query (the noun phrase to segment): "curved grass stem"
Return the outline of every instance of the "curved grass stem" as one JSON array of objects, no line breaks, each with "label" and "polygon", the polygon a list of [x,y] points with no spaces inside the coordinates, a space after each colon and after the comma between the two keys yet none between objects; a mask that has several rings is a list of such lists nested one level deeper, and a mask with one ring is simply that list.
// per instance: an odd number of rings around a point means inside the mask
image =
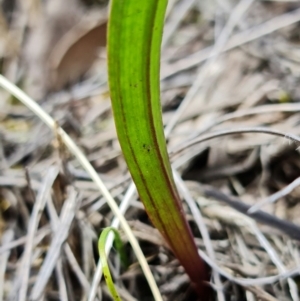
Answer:
[{"label": "curved grass stem", "polygon": [[120,211],[115,201],[97,173],[80,149],[65,131],[61,127],[57,127],[56,123],[51,116],[46,113],[40,106],[19,88],[4,77],[5,76],[0,75],[0,86],[10,93],[18,99],[41,119],[51,130],[56,131],[68,149],[77,159],[99,189],[100,191],[106,199],[108,204],[113,212],[118,218],[123,229],[132,247],[144,273],[156,301],[161,301],[163,300],[158,288],[155,280],[144,255],[139,245],[126,220]]}]

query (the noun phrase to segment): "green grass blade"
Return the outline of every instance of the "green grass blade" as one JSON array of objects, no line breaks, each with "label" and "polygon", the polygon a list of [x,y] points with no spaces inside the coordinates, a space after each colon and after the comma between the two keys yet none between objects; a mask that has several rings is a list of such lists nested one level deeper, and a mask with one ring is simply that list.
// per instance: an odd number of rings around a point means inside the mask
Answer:
[{"label": "green grass blade", "polygon": [[173,178],[169,161],[163,129],[160,99],[159,74],[160,64],[160,49],[165,11],[168,0],[149,0],[145,1],[127,0],[112,0],[111,5],[110,18],[108,30],[108,55],[109,83],[115,122],[120,143],[127,164],[140,196],[144,204],[149,217],[168,242],[176,256],[185,268],[199,294],[204,295],[203,281],[208,280],[207,274],[204,263],[199,256],[189,227],[185,219],[180,200]]},{"label": "green grass blade", "polygon": [[123,248],[123,244],[120,237],[119,233],[115,228],[109,227],[103,230],[99,238],[98,243],[98,248],[100,259],[102,266],[104,277],[109,290],[112,296],[115,301],[120,301],[122,300],[119,295],[116,289],[113,281],[111,275],[107,260],[105,248],[107,238],[110,232],[112,231],[114,232],[115,240],[115,246],[121,258],[121,261],[124,266],[127,267],[127,259],[126,254]]}]

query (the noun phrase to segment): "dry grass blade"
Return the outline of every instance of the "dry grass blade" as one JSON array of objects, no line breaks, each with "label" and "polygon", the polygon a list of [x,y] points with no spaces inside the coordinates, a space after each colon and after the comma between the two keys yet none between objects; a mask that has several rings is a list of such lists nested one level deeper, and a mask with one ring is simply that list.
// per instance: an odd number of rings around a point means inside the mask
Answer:
[{"label": "dry grass blade", "polygon": [[[25,244],[27,240],[27,236],[25,236],[18,239],[7,243],[0,247],[0,255],[1,255],[9,250],[19,246]],[[47,225],[46,227],[39,229],[36,233],[34,240],[34,246],[38,244],[44,237],[51,233],[51,231]]]},{"label": "dry grass blade", "polygon": [[254,286],[258,285],[259,286],[268,284],[272,284],[282,279],[284,279],[298,275],[300,271],[300,267],[295,268],[288,271],[284,273],[281,273],[275,276],[273,276],[258,278],[253,279],[239,278],[233,276],[220,268],[220,265],[210,259],[205,252],[199,250],[199,253],[201,256],[206,262],[208,264],[220,274],[229,280],[243,286]]},{"label": "dry grass blade", "polygon": [[294,239],[300,241],[300,227],[288,221],[282,220],[274,216],[269,214],[262,211],[257,211],[251,215],[247,213],[250,207],[250,206],[246,204],[234,197],[225,194],[215,189],[208,187],[202,187],[201,189],[203,194],[207,197],[210,197],[227,204],[228,205],[238,211],[256,220],[257,222],[265,224],[275,228],[289,236]]},{"label": "dry grass blade", "polygon": [[263,301],[277,301],[277,299],[272,296],[259,287],[257,286],[249,286],[251,287],[247,287],[246,289],[253,293],[259,298]]},{"label": "dry grass blade", "polygon": [[165,135],[169,136],[172,130],[183,113],[194,98],[199,90],[200,87],[204,85],[205,78],[206,78],[212,66],[216,60],[218,56],[222,51],[233,30],[236,25],[253,2],[255,0],[241,0],[235,8],[221,33],[218,38],[212,49],[211,54],[211,59],[207,61],[205,65],[198,74],[196,79],[184,98],[176,112],[168,123],[165,129]]},{"label": "dry grass blade", "polygon": [[197,144],[213,139],[224,136],[237,134],[254,133],[260,133],[272,135],[281,137],[286,138],[296,143],[300,143],[300,139],[298,136],[291,134],[287,134],[283,132],[269,129],[267,128],[258,127],[256,128],[242,128],[235,130],[231,130],[217,131],[210,134],[200,136],[200,137],[193,140],[189,142],[186,142],[183,146],[175,148],[175,149],[171,151],[171,155],[173,155],[182,151],[196,144]]},{"label": "dry grass blade", "polygon": [[161,47],[164,48],[169,41],[172,36],[172,35],[176,30],[180,23],[184,18],[189,10],[192,8],[196,1],[194,0],[188,0],[180,3],[174,10],[175,10],[169,18],[168,22],[164,30],[164,33]]},{"label": "dry grass blade", "polygon": [[[10,253],[9,249],[6,251],[0,257],[0,283],[4,284],[5,274],[6,267],[8,259],[10,255]],[[3,235],[1,239],[1,245],[5,245],[10,243],[12,240],[14,236],[14,232],[12,229],[8,229]],[[0,301],[3,301],[4,299],[4,285],[1,285],[0,288]]]},{"label": "dry grass blade", "polygon": [[[270,258],[281,273],[284,273],[288,271],[280,259],[278,255],[274,249],[263,234],[261,232],[257,226],[256,223],[251,222],[250,226],[259,241],[269,255]],[[293,301],[299,301],[297,284],[295,282],[292,278],[287,278],[289,288],[292,298]]]},{"label": "dry grass blade", "polygon": [[190,135],[189,139],[193,139],[197,136],[204,134],[211,129],[216,126],[230,120],[245,117],[252,115],[261,114],[268,114],[277,112],[292,113],[300,112],[300,105],[297,103],[290,103],[288,104],[276,104],[260,106],[252,108],[245,110],[239,110],[232,113],[225,114],[217,119],[217,120],[206,126],[199,131]]},{"label": "dry grass blade", "polygon": [[18,300],[23,301],[27,300],[27,293],[32,254],[34,237],[38,226],[39,221],[46,203],[48,197],[52,188],[52,184],[57,176],[59,171],[57,167],[51,167],[48,172],[43,183],[39,192],[36,198],[36,202],[35,202],[32,215],[31,215],[28,227],[28,234],[22,259],[18,274],[17,281],[16,280],[17,287],[21,286],[18,291]]},{"label": "dry grass blade", "polygon": [[273,203],[284,197],[289,194],[300,185],[300,178],[298,178],[281,190],[275,193],[264,200],[261,201],[256,204],[250,208],[249,207],[248,213],[251,214],[255,213],[256,211],[260,209],[265,205],[269,203]]},{"label": "dry grass blade", "polygon": [[[177,119],[167,138],[172,165],[184,212],[192,231],[197,248],[204,252],[203,257],[212,265],[210,284],[213,291],[213,301],[229,300],[248,301],[299,301],[300,249],[300,176],[299,144],[290,134],[300,136],[300,79],[300,37],[299,33],[300,1],[288,0],[260,1],[242,0],[168,0],[161,54],[161,100],[164,126]],[[32,289],[42,276],[48,279],[40,300],[77,300],[100,301],[109,298],[97,253],[95,248],[99,232],[106,227],[120,228],[127,253],[133,262],[129,269],[121,268],[117,253],[112,248],[112,234],[107,240],[106,251],[111,263],[113,277],[123,300],[153,300],[140,266],[116,215],[110,209],[101,188],[68,149],[51,123],[54,119],[72,139],[92,165],[128,222],[147,259],[164,301],[180,301],[195,300],[188,277],[175,259],[172,252],[146,215],[145,208],[137,194],[121,150],[114,124],[107,78],[107,56],[105,52],[105,22],[109,9],[108,0],[24,0],[0,0],[0,73],[19,87],[40,105],[51,117],[46,125],[15,97],[0,87],[0,301],[17,299],[23,276],[19,273],[26,245],[31,238],[28,227],[36,200],[50,166],[59,166],[59,175],[55,180],[32,241],[30,271],[27,281],[26,301],[30,299]],[[77,210],[65,242],[61,244],[59,257],[51,248],[60,220],[61,211],[69,189],[77,190]],[[180,117],[175,117],[193,85],[200,87]],[[281,133],[282,137],[260,133],[237,133],[243,128],[257,130],[261,128]],[[231,20],[236,24],[232,32],[228,31],[218,53],[214,52]],[[42,272],[51,252],[57,259],[51,263],[51,274]],[[197,82],[197,78],[207,67],[205,79]],[[135,22],[135,18],[127,17],[128,22]],[[133,125],[137,124],[133,115]]]},{"label": "dry grass blade", "polygon": [[86,294],[87,296],[90,290],[90,284],[86,276],[81,269],[68,243],[64,247],[64,251],[66,255],[67,259],[68,262],[71,268],[74,272],[77,277],[78,280],[86,292]]},{"label": "dry grass blade", "polygon": [[74,218],[77,207],[78,202],[77,200],[78,194],[73,187],[69,187],[67,194],[67,198],[64,203],[62,208],[60,217],[58,222],[55,226],[55,233],[44,261],[36,280],[32,290],[30,300],[39,300],[55,267],[60,256],[62,247],[66,240],[70,229],[71,224]]},{"label": "dry grass blade", "polygon": [[[212,246],[208,231],[203,219],[201,212],[197,207],[195,202],[190,194],[188,189],[179,175],[175,170],[173,170],[174,178],[178,187],[185,199],[193,215],[198,227],[204,242],[207,251],[210,258],[215,262],[215,257],[214,250]],[[221,281],[219,273],[215,270],[213,270],[213,276],[217,290],[218,301],[225,301],[225,296],[223,292],[223,285]]]},{"label": "dry grass blade", "polygon": [[152,273],[140,247],[131,230],[127,222],[104,184],[92,166],[84,155],[72,140],[62,128],[57,128],[55,121],[44,111],[27,95],[4,77],[0,74],[0,86],[9,92],[22,102],[40,118],[49,127],[54,131],[56,130],[61,139],[69,150],[78,160],[103,194],[113,212],[120,221],[120,223],[126,234],[136,255],[155,298],[155,301],[162,300],[162,298]]},{"label": "dry grass blade", "polygon": [[58,281],[59,290],[60,300],[63,301],[68,301],[68,296],[66,284],[63,274],[63,272],[62,261],[60,257],[57,261],[56,266],[56,273]]},{"label": "dry grass blade", "polygon": [[[300,21],[300,9],[298,9],[293,11],[276,17],[268,21],[257,26],[241,32],[234,35],[228,42],[223,49],[222,52],[228,51],[240,46],[258,39],[270,34],[278,30],[291,25]],[[175,74],[188,69],[192,68],[213,57],[212,47],[209,47],[191,55],[191,57],[187,57],[176,63],[165,73],[163,73],[162,78],[167,78]]]}]

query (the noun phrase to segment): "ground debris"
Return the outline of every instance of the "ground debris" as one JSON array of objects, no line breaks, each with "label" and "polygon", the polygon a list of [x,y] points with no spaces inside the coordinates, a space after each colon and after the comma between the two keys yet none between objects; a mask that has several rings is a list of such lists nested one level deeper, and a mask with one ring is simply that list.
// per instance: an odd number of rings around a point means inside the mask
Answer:
[{"label": "ground debris", "polygon": [[[300,179],[299,143],[289,137],[300,135],[299,125],[300,115],[300,37],[299,33],[300,5],[297,1],[255,1],[247,0],[209,1],[180,0],[170,1],[162,50],[161,83],[163,111],[169,150],[184,208],[198,247],[213,270],[211,284],[214,290],[214,300],[226,301],[267,300],[299,300],[299,236],[300,218],[299,189]],[[51,132],[35,115],[1,89],[0,101],[0,300],[87,300],[92,288],[95,269],[98,260],[97,240],[101,229],[112,224],[113,216],[100,192],[80,165],[66,150],[56,134]],[[113,123],[107,83],[105,47],[106,43],[107,1],[79,0],[16,1],[2,0],[0,12],[0,72],[32,96],[78,144],[101,177],[114,198],[121,203],[130,186],[131,180],[120,149]],[[138,197],[133,195],[126,216],[147,258],[165,300],[172,301],[194,300],[188,278],[157,230],[153,228]],[[127,240],[123,236],[131,266],[126,271],[120,266],[118,255],[113,250],[109,256],[113,275],[123,300],[152,300],[150,291]],[[197,143],[204,135],[242,129],[253,129],[253,133],[236,133]],[[97,300],[111,300],[102,280],[97,289]],[[255,132],[258,127],[283,133],[284,138]],[[259,211],[252,215],[247,210],[255,205]]]}]

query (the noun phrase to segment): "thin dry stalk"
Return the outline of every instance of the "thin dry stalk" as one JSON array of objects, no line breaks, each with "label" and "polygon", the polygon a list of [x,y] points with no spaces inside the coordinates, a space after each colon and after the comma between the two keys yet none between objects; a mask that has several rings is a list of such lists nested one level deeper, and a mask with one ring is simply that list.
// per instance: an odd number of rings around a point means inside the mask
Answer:
[{"label": "thin dry stalk", "polygon": [[211,57],[206,63],[198,74],[196,79],[188,91],[180,105],[168,123],[165,129],[165,135],[168,137],[175,126],[179,119],[190,103],[194,98],[198,92],[201,86],[203,86],[206,78],[213,64],[215,63],[218,56],[222,51],[232,32],[234,28],[253,2],[255,0],[241,0],[235,8],[232,13],[224,28],[220,34],[217,40],[212,49],[211,53]]},{"label": "thin dry stalk", "polygon": [[128,224],[125,219],[111,195],[95,170],[80,150],[73,141],[61,127],[57,128],[55,121],[44,111],[29,97],[25,93],[0,74],[0,86],[8,91],[21,101],[39,117],[49,127],[53,130],[57,129],[57,133],[70,151],[82,165],[105,197],[110,207],[119,220],[129,240],[148,282],[156,301],[162,301],[162,297],[160,293],[155,280],[144,255]]},{"label": "thin dry stalk", "polygon": [[38,275],[32,290],[31,295],[31,300],[39,300],[55,267],[60,256],[62,247],[66,240],[77,209],[78,201],[78,194],[73,187],[70,186],[67,193],[68,195],[63,205],[60,216],[59,221],[55,226],[55,233],[44,261]]},{"label": "thin dry stalk", "polygon": [[57,176],[59,171],[57,167],[53,166],[49,170],[46,175],[42,185],[38,193],[33,209],[30,219],[28,227],[28,233],[27,240],[25,244],[25,247],[15,284],[18,288],[18,300],[23,301],[27,300],[27,293],[29,281],[29,276],[32,258],[32,254],[34,242],[34,239],[39,222],[48,197],[52,188],[52,185]]}]

